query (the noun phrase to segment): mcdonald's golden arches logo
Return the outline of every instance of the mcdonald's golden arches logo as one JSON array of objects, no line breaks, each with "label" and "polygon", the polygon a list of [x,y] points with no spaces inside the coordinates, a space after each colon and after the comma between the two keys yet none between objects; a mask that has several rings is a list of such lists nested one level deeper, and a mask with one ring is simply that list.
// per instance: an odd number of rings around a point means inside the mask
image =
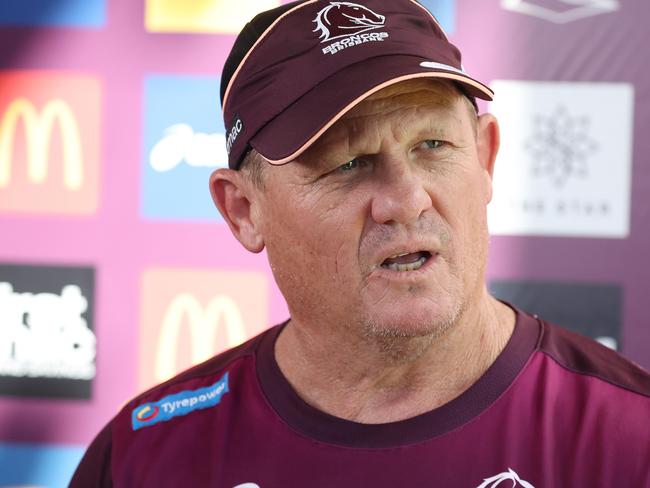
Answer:
[{"label": "mcdonald's golden arches logo", "polygon": [[258,334],[268,327],[268,279],[264,274],[255,272],[240,272],[205,270],[156,269],[145,270],[142,281],[142,306],[140,336],[140,388],[146,388],[165,380],[190,366],[206,360],[222,351],[235,346]]},{"label": "mcdonald's golden arches logo", "polygon": [[11,212],[78,214],[91,214],[97,209],[99,180],[100,86],[97,80],[89,76],[55,72],[6,71],[0,73],[0,211]]}]

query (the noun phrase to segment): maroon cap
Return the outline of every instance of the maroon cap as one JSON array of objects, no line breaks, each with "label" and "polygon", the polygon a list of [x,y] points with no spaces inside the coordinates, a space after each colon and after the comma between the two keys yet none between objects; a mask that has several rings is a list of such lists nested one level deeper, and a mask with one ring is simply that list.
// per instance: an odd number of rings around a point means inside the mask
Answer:
[{"label": "maroon cap", "polygon": [[409,79],[427,77],[456,81],[467,95],[491,101],[493,93],[491,89],[467,75],[462,68],[460,51],[449,42],[434,16],[415,0],[360,0],[364,3],[312,0],[292,3],[258,15],[241,32],[226,63],[222,79],[222,106],[230,168],[238,169],[244,156],[252,147],[272,164],[284,164],[295,159],[344,114],[363,99],[389,85]]}]

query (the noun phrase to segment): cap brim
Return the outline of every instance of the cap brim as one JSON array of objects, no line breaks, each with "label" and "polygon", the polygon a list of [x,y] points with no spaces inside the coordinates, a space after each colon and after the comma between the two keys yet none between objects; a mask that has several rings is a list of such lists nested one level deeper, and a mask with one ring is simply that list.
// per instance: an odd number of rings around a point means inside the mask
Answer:
[{"label": "cap brim", "polygon": [[437,65],[419,57],[403,55],[392,55],[373,58],[340,71],[322,82],[295,102],[272,120],[250,140],[251,146],[273,165],[285,164],[294,160],[350,109],[372,94],[390,85],[411,79],[422,78],[448,79],[462,84],[468,95],[487,100],[492,100],[493,93],[490,88],[465,74],[458,69],[424,68],[421,64]]}]

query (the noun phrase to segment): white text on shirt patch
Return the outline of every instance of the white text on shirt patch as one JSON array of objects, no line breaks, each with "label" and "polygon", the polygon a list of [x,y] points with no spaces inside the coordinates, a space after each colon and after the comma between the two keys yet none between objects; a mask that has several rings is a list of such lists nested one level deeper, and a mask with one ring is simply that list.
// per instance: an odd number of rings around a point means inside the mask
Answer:
[{"label": "white text on shirt patch", "polygon": [[211,407],[216,405],[220,402],[223,395],[229,391],[228,382],[228,372],[222,378],[212,385],[194,390],[188,390],[164,397],[158,401],[147,403],[135,408],[132,412],[132,427],[134,431],[160,422],[167,421],[175,417],[186,415],[194,411]]}]

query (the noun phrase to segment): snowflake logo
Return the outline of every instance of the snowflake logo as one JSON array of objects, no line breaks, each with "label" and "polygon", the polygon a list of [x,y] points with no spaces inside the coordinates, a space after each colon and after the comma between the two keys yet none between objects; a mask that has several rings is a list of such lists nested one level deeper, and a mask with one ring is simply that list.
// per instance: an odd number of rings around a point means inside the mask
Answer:
[{"label": "snowflake logo", "polygon": [[551,115],[537,114],[534,119],[534,131],[531,137],[525,142],[525,149],[534,159],[533,171],[536,176],[550,177],[557,187],[563,187],[571,177],[584,178],[588,177],[588,159],[598,151],[598,143],[589,137],[590,121],[586,116],[572,116],[564,105],[559,105]]}]

